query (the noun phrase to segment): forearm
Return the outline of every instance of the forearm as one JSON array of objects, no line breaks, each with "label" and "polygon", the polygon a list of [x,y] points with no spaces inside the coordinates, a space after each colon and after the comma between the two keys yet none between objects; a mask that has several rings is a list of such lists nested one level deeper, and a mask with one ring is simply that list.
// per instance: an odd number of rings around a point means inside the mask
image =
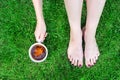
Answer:
[{"label": "forearm", "polygon": [[42,7],[43,2],[42,4],[42,0],[32,0],[35,11],[36,15],[37,22],[38,21],[42,22],[40,21],[43,20],[43,16]]}]

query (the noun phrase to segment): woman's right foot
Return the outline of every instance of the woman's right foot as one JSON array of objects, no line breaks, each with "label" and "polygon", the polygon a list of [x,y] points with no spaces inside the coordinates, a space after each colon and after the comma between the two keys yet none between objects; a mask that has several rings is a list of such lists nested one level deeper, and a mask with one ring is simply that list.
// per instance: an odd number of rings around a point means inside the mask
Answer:
[{"label": "woman's right foot", "polygon": [[36,28],[34,33],[35,35],[36,41],[39,42],[43,42],[44,41],[46,36],[47,36],[46,30],[46,26],[44,21],[42,22],[37,22]]},{"label": "woman's right foot", "polygon": [[70,33],[70,40],[68,50],[68,57],[71,62],[71,64],[73,64],[75,66],[82,67],[83,63],[83,55],[82,42],[82,32],[78,30],[80,29],[74,30],[72,29]]}]

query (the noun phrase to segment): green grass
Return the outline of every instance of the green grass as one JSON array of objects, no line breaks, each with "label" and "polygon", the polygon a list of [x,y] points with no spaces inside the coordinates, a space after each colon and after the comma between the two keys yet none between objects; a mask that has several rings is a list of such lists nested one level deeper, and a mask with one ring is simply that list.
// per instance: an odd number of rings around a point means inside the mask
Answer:
[{"label": "green grass", "polygon": [[[35,14],[33,6],[31,0],[0,0],[0,80],[120,80],[120,5],[120,1],[118,0],[107,0],[97,31],[97,35],[96,36],[98,44],[101,54],[97,63],[95,66],[89,69],[84,66],[81,68],[75,67],[71,65],[67,58],[67,54],[66,52],[69,40],[69,26],[63,0],[44,0],[44,15],[47,27],[48,36],[44,43],[47,47],[49,51],[49,53],[48,57],[46,61],[42,63],[33,63],[30,59],[28,55],[28,50],[31,45],[35,42],[34,32],[36,23]],[[85,4],[84,4],[82,20],[82,26],[84,26],[85,22],[86,11]]]}]

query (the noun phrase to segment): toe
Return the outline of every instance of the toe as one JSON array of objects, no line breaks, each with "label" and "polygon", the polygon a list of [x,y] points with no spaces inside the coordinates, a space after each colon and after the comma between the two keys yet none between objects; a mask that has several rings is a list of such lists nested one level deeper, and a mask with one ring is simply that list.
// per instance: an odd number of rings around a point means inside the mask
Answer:
[{"label": "toe", "polygon": [[95,56],[95,60],[99,59],[98,58],[98,56]]},{"label": "toe", "polygon": [[71,64],[74,65],[74,61],[75,62],[72,58]]},{"label": "toe", "polygon": [[93,62],[95,65],[96,61],[96,60],[97,59],[93,58]]},{"label": "toe", "polygon": [[68,57],[69,61],[71,57],[69,54]]},{"label": "toe", "polygon": [[88,68],[91,66],[90,59],[88,59],[88,61],[87,59],[85,63]]},{"label": "toe", "polygon": [[83,64],[81,60],[78,60],[78,67],[82,67]]},{"label": "toe", "polygon": [[91,58],[90,61],[90,65],[93,66],[94,65],[93,58]]},{"label": "toe", "polygon": [[99,53],[96,55],[99,56],[101,54]]},{"label": "toe", "polygon": [[70,58],[71,63],[73,59],[70,57]]},{"label": "toe", "polygon": [[76,60],[78,59],[74,60],[74,66],[78,66],[77,65],[78,60]]}]

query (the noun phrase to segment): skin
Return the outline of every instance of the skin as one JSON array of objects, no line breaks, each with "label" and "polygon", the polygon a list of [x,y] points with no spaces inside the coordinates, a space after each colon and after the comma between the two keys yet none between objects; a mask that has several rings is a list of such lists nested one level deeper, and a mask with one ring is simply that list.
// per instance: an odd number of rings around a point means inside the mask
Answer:
[{"label": "skin", "polygon": [[[95,34],[96,36],[96,31],[100,18],[100,17],[102,13],[105,2],[105,0],[86,0],[87,4],[87,19],[84,32],[85,48],[84,54],[85,58],[85,63],[87,67],[93,66],[96,62],[98,58],[98,57],[100,54],[96,41]],[[82,45],[82,41],[81,34],[82,36],[81,29],[78,27],[81,27],[81,13],[82,5],[83,1],[81,0],[64,0],[66,8],[66,10],[68,14],[68,18],[70,25],[71,32],[70,35],[70,40],[68,50],[68,57],[73,65],[78,65],[78,66],[83,64],[83,54],[82,47],[81,43]]]},{"label": "skin", "polygon": [[86,1],[87,3],[87,17],[85,31],[84,39],[85,41],[85,49],[84,53],[85,57],[85,63],[87,67],[93,66],[96,62],[98,59],[98,57],[100,54],[97,44],[95,36],[96,34],[96,30],[98,26],[99,21],[104,7],[105,3],[106,0],[88,0]]},{"label": "skin", "polygon": [[36,17],[37,21],[35,32],[34,31],[35,37],[37,42],[43,42],[44,41],[46,36],[47,36],[46,29],[46,25],[43,17],[42,4],[43,6],[42,0],[32,0],[34,8],[35,8]]},{"label": "skin", "polygon": [[[84,33],[85,49],[84,54],[83,52],[82,43],[82,39],[83,31],[81,29],[81,16],[83,0],[64,0],[66,9],[68,16],[68,18],[70,26],[70,39],[67,54],[68,52],[68,58],[73,65],[76,66],[82,67],[83,63],[83,55],[85,58],[85,63],[87,67],[89,67],[93,66],[96,62],[100,53],[97,44],[95,36],[96,34],[96,30],[102,13],[105,3],[106,0],[86,0],[87,6],[87,17]],[[36,41],[41,42],[43,42],[44,41],[46,36],[47,36],[46,31],[46,27],[45,22],[43,17],[42,6],[42,0],[32,0],[35,9],[37,22],[35,32]]]},{"label": "skin", "polygon": [[83,57],[82,42],[82,37],[81,24],[80,26],[81,22],[81,16],[82,8],[83,0],[64,0],[66,9],[68,16],[68,18],[70,26],[70,39],[68,48],[68,52],[66,53],[68,53],[68,57],[72,65],[73,64],[75,66],[77,66],[82,67],[83,63]]}]

